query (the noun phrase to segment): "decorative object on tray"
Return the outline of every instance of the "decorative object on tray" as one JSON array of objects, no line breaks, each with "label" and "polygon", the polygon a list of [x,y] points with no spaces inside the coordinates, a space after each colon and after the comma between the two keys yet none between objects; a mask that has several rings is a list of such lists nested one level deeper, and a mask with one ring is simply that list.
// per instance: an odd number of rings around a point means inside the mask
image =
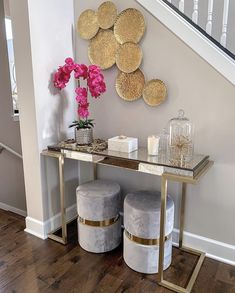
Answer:
[{"label": "decorative object on tray", "polygon": [[143,90],[143,98],[146,103],[150,106],[157,106],[161,104],[165,99],[167,94],[167,90],[165,85],[164,82],[158,79],[154,79],[147,82]]},{"label": "decorative object on tray", "polygon": [[107,69],[111,67],[115,64],[116,60],[116,53],[118,46],[118,44],[115,38],[112,30],[100,30],[98,33],[91,41],[88,48],[88,55],[89,59],[92,64],[97,64],[99,65],[101,69]]},{"label": "decorative object on tray", "polygon": [[94,139],[93,142],[89,145],[78,145],[74,139],[70,140],[63,141],[58,144],[59,147],[63,147],[69,149],[79,151],[85,151],[90,153],[94,152],[98,152],[103,151],[107,149],[108,145],[107,141],[106,141],[102,139]]},{"label": "decorative object on tray", "polygon": [[138,69],[141,63],[142,59],[142,51],[139,45],[131,42],[127,42],[122,45],[120,45],[117,51],[116,58],[116,62],[117,66],[122,72],[129,73],[133,72]]},{"label": "decorative object on tray", "polygon": [[108,149],[112,151],[130,153],[137,150],[138,148],[138,139],[136,138],[128,137],[123,135],[119,135],[121,136],[118,136],[108,139]]},{"label": "decorative object on tray", "polygon": [[127,42],[132,42],[137,43],[140,41],[144,34],[145,30],[145,22],[144,18],[142,14],[139,10],[132,8],[128,8],[120,13],[118,16],[116,21],[114,25],[114,34],[117,40],[120,44],[123,44]]},{"label": "decorative object on tray", "polygon": [[157,156],[159,151],[159,145],[160,137],[157,135],[151,135],[149,136],[148,137],[148,155],[153,156]]},{"label": "decorative object on tray", "polygon": [[118,14],[116,6],[112,1],[106,1],[99,6],[97,12],[93,10],[89,9],[82,12],[78,19],[77,28],[79,34],[83,39],[90,40],[88,48],[88,55],[89,59],[92,64],[97,64],[101,69],[105,70],[111,68],[115,63],[120,71],[116,79],[116,90],[118,95],[123,99],[127,101],[135,101],[143,96],[145,102],[151,106],[158,106],[166,99],[166,87],[163,82],[157,79],[150,80],[144,87],[145,79],[143,72],[140,70],[143,54],[139,43],[145,33],[146,27],[144,16],[138,9],[132,8],[128,8]]},{"label": "decorative object on tray", "polygon": [[180,165],[185,165],[185,163],[190,162],[193,156],[193,128],[192,124],[189,120],[189,119],[184,116],[184,111],[179,109],[178,116],[179,117],[171,119],[169,123],[169,134],[170,132],[169,141],[169,154],[170,158],[169,158],[172,164]]},{"label": "decorative object on tray", "polygon": [[110,1],[106,1],[99,6],[97,14],[98,16],[98,21],[99,27],[103,29],[107,29],[111,28],[114,24],[116,20],[117,16],[117,9],[114,3]]},{"label": "decorative object on tray", "polygon": [[[72,58],[67,58],[64,65],[59,67],[54,76],[53,82],[55,87],[61,90],[65,88],[71,77],[72,72],[76,80],[78,80],[78,86],[75,91],[76,95],[76,100],[78,104],[78,110],[79,120],[75,120],[69,127],[75,127],[75,137],[78,144],[84,145],[92,143],[93,139],[93,133],[92,128],[94,127],[93,120],[88,118],[90,114],[89,109],[88,94],[90,93],[91,97],[96,98],[100,97],[100,95],[106,91],[106,85],[104,81],[104,77],[99,67],[95,65],[86,66],[85,64],[76,64]],[[80,77],[86,82],[86,87],[80,87]]]},{"label": "decorative object on tray", "polygon": [[89,9],[82,12],[82,13],[79,18],[77,24],[77,29],[81,38],[88,40],[93,38],[97,33],[99,29],[97,14],[94,10]]},{"label": "decorative object on tray", "polygon": [[116,80],[116,90],[119,96],[123,99],[127,101],[133,101],[138,99],[141,98],[145,82],[145,78],[144,75],[140,69],[139,69],[132,73],[127,73],[119,72],[119,73]]}]

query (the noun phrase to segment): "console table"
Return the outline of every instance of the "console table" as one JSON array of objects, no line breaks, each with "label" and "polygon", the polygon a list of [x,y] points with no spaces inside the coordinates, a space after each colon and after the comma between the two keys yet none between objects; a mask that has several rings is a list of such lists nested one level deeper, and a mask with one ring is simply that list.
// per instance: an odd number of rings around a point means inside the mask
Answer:
[{"label": "console table", "polygon": [[[60,145],[47,147],[49,148],[43,151],[41,155],[57,158],[59,162],[60,200],[61,205],[62,237],[54,235],[55,230],[49,234],[48,237],[63,244],[67,244],[67,229],[65,203],[64,188],[64,159],[72,159],[80,161],[92,162],[94,167],[94,178],[97,178],[97,165],[107,165],[115,167],[128,169],[158,176],[161,176],[161,205],[160,228],[159,251],[159,272],[157,276],[160,285],[176,292],[187,293],[191,291],[201,267],[205,257],[205,253],[183,246],[183,240],[185,205],[186,190],[187,184],[196,184],[214,163],[209,158],[209,156],[195,154],[192,161],[189,163],[184,163],[179,165],[173,164],[165,158],[160,156],[148,156],[147,149],[141,148],[137,151],[130,153],[123,153],[106,150],[102,151],[94,151],[90,153],[86,151],[79,151],[75,145]],[[164,280],[163,273],[165,221],[166,211],[167,188],[167,184],[169,180],[183,183],[182,184],[182,189],[180,213],[179,245],[179,249],[198,256],[199,258],[186,288],[181,287],[168,281]]]}]

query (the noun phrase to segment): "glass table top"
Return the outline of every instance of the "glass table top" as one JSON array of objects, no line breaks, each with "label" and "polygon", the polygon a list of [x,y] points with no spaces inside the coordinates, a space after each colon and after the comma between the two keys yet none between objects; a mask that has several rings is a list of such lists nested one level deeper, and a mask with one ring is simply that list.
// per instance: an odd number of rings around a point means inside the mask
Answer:
[{"label": "glass table top", "polygon": [[185,170],[194,171],[200,164],[209,159],[209,156],[208,156],[197,154],[194,155],[192,160],[188,163],[184,162],[184,163],[175,162],[171,161],[167,158],[164,156],[159,155],[157,156],[149,156],[146,148],[139,148],[138,150],[130,153],[126,153],[107,150],[102,151],[94,154],[101,155],[103,155],[109,157],[131,160],[143,163],[161,166],[180,168]]},{"label": "glass table top", "polygon": [[103,150],[93,150],[91,151],[84,148],[77,147],[75,144],[68,145],[68,144],[64,145],[58,144],[59,145],[48,146],[48,150],[60,152],[67,151],[77,152],[84,153],[101,156],[108,158],[112,158],[116,159],[148,164],[167,167],[180,169],[190,171],[194,171],[202,164],[209,159],[209,156],[200,154],[194,154],[193,159],[189,162],[175,162],[171,161],[165,156],[161,155],[155,156],[149,156],[146,148],[140,148],[136,151],[128,153],[113,151],[107,149]]}]

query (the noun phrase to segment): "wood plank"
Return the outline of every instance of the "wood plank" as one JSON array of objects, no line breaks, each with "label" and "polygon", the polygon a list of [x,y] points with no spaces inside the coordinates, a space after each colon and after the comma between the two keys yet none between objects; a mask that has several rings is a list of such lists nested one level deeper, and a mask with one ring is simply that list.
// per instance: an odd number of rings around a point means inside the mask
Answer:
[{"label": "wood plank", "polygon": [[[125,264],[122,254],[122,246],[111,252],[103,254],[95,254],[87,252],[80,248],[77,242],[77,229],[76,222],[69,225],[69,244],[65,246],[50,240],[44,241],[28,234],[23,231],[24,227],[24,219],[9,213],[0,211],[0,255],[0,292],[7,293],[48,293],[52,292],[93,293],[119,293],[123,292],[134,293],[138,292],[145,293],[147,292],[170,293],[170,291],[159,286],[156,281],[156,274],[152,275],[141,274],[132,270]],[[206,258],[192,292],[195,293],[235,293],[235,267],[221,263],[217,261]],[[185,286],[189,278],[195,264],[197,257],[173,248],[173,261],[171,267],[165,271],[164,276],[166,280],[174,282],[181,286]]]}]

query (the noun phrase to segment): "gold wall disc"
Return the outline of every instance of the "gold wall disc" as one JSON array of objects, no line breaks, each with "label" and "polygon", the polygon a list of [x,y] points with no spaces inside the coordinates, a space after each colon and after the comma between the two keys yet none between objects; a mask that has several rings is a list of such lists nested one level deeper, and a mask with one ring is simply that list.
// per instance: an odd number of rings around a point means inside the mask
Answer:
[{"label": "gold wall disc", "polygon": [[146,84],[143,91],[143,98],[146,103],[151,106],[156,106],[161,104],[165,99],[167,94],[167,90],[165,85],[163,81],[156,79],[154,79],[150,81],[146,83]]},{"label": "gold wall disc", "polygon": [[112,27],[114,24],[116,20],[117,16],[117,9],[114,3],[110,1],[106,1],[99,6],[97,14],[98,18],[98,23],[101,29],[108,29]]},{"label": "gold wall disc", "polygon": [[144,18],[142,14],[139,10],[132,8],[128,8],[120,13],[118,16],[116,21],[114,25],[114,33],[117,40],[120,44],[126,43],[127,42],[131,42],[138,43],[142,37],[145,31],[145,22]]},{"label": "gold wall disc", "polygon": [[81,13],[81,14],[79,17],[77,24],[77,28],[78,32],[81,37],[82,38],[88,40],[94,37],[97,33],[99,29],[98,20],[96,12],[94,10],[88,9]]},{"label": "gold wall disc", "polygon": [[107,69],[111,67],[115,64],[116,60],[116,52],[118,48],[119,45],[116,40],[112,30],[100,30],[98,33],[91,41],[88,48],[88,56],[91,63],[100,66],[101,69]]},{"label": "gold wall disc", "polygon": [[132,73],[128,73],[120,72],[117,77],[116,82],[116,90],[119,96],[123,99],[127,101],[133,101],[139,99],[142,95],[143,90],[145,82],[145,78],[144,75],[140,69],[139,69]]},{"label": "gold wall disc", "polygon": [[141,63],[142,59],[142,51],[140,47],[136,44],[134,43],[128,42],[121,45],[120,45],[117,51],[116,58],[116,64],[117,66],[122,72],[129,73],[133,72],[138,69]]}]

